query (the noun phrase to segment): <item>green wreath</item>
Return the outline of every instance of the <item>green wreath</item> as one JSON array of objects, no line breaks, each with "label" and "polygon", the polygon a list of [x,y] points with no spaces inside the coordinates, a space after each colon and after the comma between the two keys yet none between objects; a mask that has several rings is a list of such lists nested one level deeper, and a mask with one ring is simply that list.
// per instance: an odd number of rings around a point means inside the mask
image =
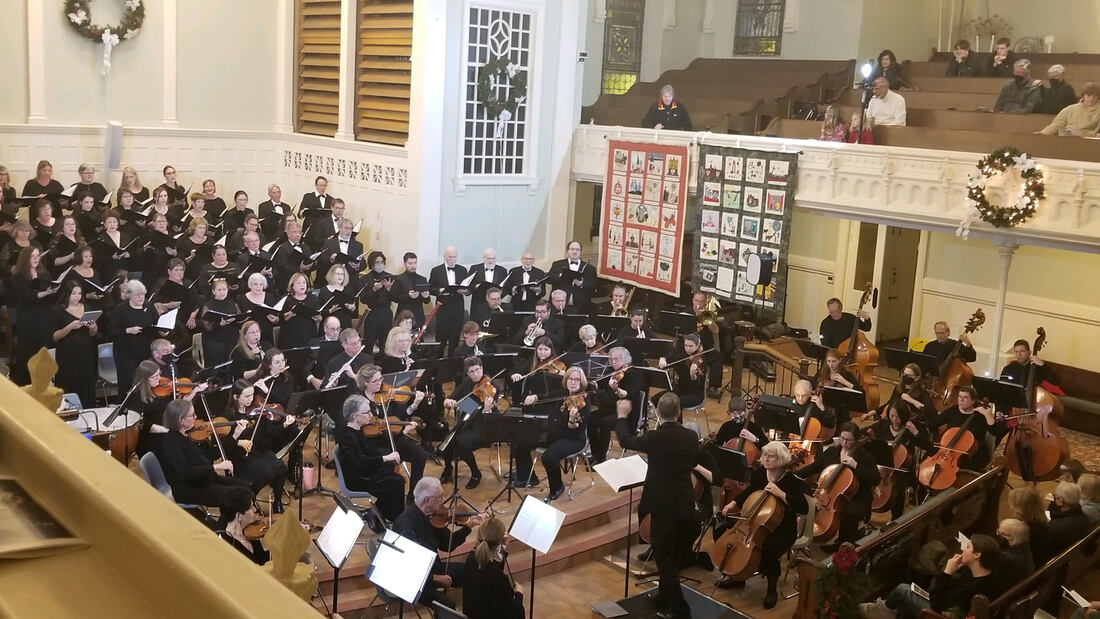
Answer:
[{"label": "green wreath", "polygon": [[109,26],[103,26],[92,23],[90,7],[90,0],[66,0],[64,7],[67,23],[83,36],[97,43],[103,43],[103,33],[108,32],[118,36],[119,42],[131,39],[139,33],[144,21],[144,6],[142,0],[123,0],[124,10],[121,22],[117,25]]},{"label": "green wreath", "polygon": [[[975,171],[971,172],[968,184],[968,206],[976,210],[980,219],[1000,228],[1008,228],[1022,224],[1035,215],[1039,201],[1045,197],[1045,186],[1043,168],[1026,154],[1012,147],[1002,147],[979,160]],[[999,173],[1004,173],[1009,167],[1014,167],[1018,170],[1023,181],[1015,204],[1004,206],[991,205],[985,194],[985,180]]]},{"label": "green wreath", "polygon": [[[514,115],[519,105],[526,99],[527,91],[527,72],[514,65],[505,57],[496,57],[478,69],[477,99],[485,108],[491,117],[498,119],[505,110]],[[510,78],[510,97],[505,100],[498,99],[494,90],[490,84],[490,78],[495,75]],[[514,68],[509,71],[509,65]]]}]

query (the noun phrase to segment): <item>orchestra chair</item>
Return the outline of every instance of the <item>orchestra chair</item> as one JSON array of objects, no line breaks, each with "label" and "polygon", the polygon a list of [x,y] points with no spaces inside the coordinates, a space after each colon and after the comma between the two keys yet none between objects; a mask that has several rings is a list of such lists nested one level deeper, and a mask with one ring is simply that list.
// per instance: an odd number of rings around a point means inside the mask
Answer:
[{"label": "orchestra chair", "polygon": [[201,370],[206,368],[202,343],[202,331],[195,333],[192,337],[192,358],[198,368]]},{"label": "orchestra chair", "polygon": [[705,410],[706,398],[705,394],[709,387],[709,375],[704,382],[704,398],[697,406],[687,407],[683,407],[681,412],[682,418],[686,423],[688,414],[692,414],[691,422],[698,426],[697,422],[701,412],[706,430],[704,436],[710,436],[710,431],[709,420]]},{"label": "orchestra chair", "polygon": [[108,399],[108,388],[113,387],[117,395],[118,378],[113,353],[113,343],[109,342],[99,344],[98,349],[98,378],[97,385],[101,391],[103,402],[106,403]]},{"label": "orchestra chair", "polygon": [[[374,598],[368,606],[368,608],[373,607],[377,600],[381,600],[384,604],[383,616],[388,613],[391,604],[398,603],[399,605],[398,614],[402,616],[405,608],[406,602],[387,591],[371,583],[375,588],[376,594]],[[372,560],[375,553],[380,545],[381,536],[373,536],[365,544],[368,558]],[[416,604],[410,604],[410,606],[419,619],[421,616]],[[447,616],[438,614],[435,616]],[[363,577],[366,578],[366,572]]]},{"label": "orchestra chair", "polygon": [[162,467],[154,453],[148,452],[139,459],[139,467],[146,481],[159,492],[174,502],[179,507],[189,512],[201,515],[201,519],[208,525],[212,524],[213,520],[207,510],[202,505],[181,503],[175,501],[170,487],[166,480]]},{"label": "orchestra chair", "polygon": [[[566,472],[570,473],[570,477],[566,485],[566,495],[569,500],[573,500],[595,485],[594,473],[591,464],[590,447],[587,438],[584,447],[579,451],[569,455],[562,459],[561,464]],[[590,484],[574,493],[573,488],[576,477],[576,472],[582,459],[590,475]],[[534,450],[533,462],[539,462],[547,447],[539,447]],[[534,465],[532,465],[527,481],[527,487],[530,488],[534,472]]]},{"label": "orchestra chair", "polygon": [[360,509],[364,511],[370,510],[371,507],[364,508],[354,503],[354,499],[366,499],[372,506],[375,502],[375,498],[370,492],[352,490],[346,485],[341,463],[338,456],[339,452],[339,445],[333,446],[332,460],[335,464],[335,468],[340,494],[352,500],[353,504]]},{"label": "orchestra chair", "polygon": [[[816,502],[813,495],[806,495],[808,510],[805,515],[799,517],[798,526],[798,537],[788,552],[788,560],[783,570],[782,578],[779,587],[780,592],[785,585],[791,569],[799,556],[811,557],[810,548],[813,541],[814,533],[814,521],[816,509]],[[793,592],[787,595],[783,595],[783,599],[789,599],[798,595],[799,591],[797,585]]]}]

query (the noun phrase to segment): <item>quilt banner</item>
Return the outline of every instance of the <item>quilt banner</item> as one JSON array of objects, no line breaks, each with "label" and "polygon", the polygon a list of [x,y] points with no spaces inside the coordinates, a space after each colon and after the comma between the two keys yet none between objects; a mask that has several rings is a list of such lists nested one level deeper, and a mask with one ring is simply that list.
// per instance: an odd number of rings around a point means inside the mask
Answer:
[{"label": "quilt banner", "polygon": [[678,297],[680,290],[682,248],[684,232],[687,186],[683,176],[688,173],[687,147],[610,141],[608,162],[604,185],[598,272],[600,276]]},{"label": "quilt banner", "polygon": [[[747,304],[762,304],[770,313],[783,314],[786,294],[786,271],[798,154],[700,145],[695,209],[699,227],[694,228],[695,236],[693,286],[726,301]],[[766,286],[755,286],[749,281],[749,266],[755,256],[773,259],[771,282]]]}]

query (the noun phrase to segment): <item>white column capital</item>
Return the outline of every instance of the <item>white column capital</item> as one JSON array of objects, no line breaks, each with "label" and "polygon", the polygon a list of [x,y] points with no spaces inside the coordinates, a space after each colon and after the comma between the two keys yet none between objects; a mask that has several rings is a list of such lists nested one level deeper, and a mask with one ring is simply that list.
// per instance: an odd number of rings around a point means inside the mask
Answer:
[{"label": "white column capital", "polygon": [[673,30],[676,26],[676,0],[665,0],[663,18],[663,26],[665,30]]}]

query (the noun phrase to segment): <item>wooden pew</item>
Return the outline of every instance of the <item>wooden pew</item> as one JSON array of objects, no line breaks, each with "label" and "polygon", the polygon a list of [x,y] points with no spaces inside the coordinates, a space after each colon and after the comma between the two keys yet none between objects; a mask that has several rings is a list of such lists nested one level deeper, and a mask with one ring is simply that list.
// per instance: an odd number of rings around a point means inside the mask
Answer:
[{"label": "wooden pew", "polygon": [[[870,575],[871,584],[865,602],[884,595],[900,582],[911,582],[909,561],[926,542],[937,540],[948,544],[961,531],[969,533],[993,531],[997,527],[999,502],[1008,474],[1007,466],[999,465],[981,475],[971,471],[961,471],[955,487],[938,494],[919,507],[909,511],[887,528],[858,541],[855,550],[858,557],[858,569]],[[798,558],[795,564],[800,585],[797,608],[794,615],[795,619],[811,619],[815,617],[816,595],[813,586],[817,570],[829,562],[819,563],[807,558]]]},{"label": "wooden pew", "polygon": [[[932,92],[905,90],[897,92],[905,99],[907,110],[920,109],[928,109],[973,111],[982,108],[992,110],[996,102],[997,94],[991,94],[959,92]],[[841,104],[855,108],[859,106],[860,102],[861,91],[853,89],[843,94],[840,100]]]},{"label": "wooden pew", "polygon": [[980,131],[1005,134],[1032,134],[1042,129],[1055,119],[1055,115],[1039,114],[1012,114],[951,110],[911,109],[907,112],[907,126],[918,126],[941,129],[950,129]]},{"label": "wooden pew", "polygon": [[916,127],[891,127],[882,126],[874,128],[875,144],[930,149],[939,149],[981,153],[987,153],[1009,144],[1037,158],[1100,162],[1100,141],[1082,138],[1023,134],[1006,135],[1001,133]]},{"label": "wooden pew", "polygon": [[1100,436],[1100,373],[1047,361],[1061,379],[1061,386],[1066,395],[1061,399],[1066,410],[1061,426],[1099,436]]},{"label": "wooden pew", "polygon": [[[1054,64],[1062,64],[1066,69],[1066,77],[1076,82],[1097,81],[1100,77],[1100,54],[1055,53],[1051,54],[1031,53],[1018,53],[1017,58],[1026,58],[1031,61],[1030,71],[1033,77],[1045,79],[1049,67]],[[929,61],[916,61],[906,60],[902,62],[902,73],[905,78],[936,77],[944,77],[952,56],[951,52],[939,52],[933,54]],[[990,55],[986,53],[977,54],[980,65],[984,67]]]}]

